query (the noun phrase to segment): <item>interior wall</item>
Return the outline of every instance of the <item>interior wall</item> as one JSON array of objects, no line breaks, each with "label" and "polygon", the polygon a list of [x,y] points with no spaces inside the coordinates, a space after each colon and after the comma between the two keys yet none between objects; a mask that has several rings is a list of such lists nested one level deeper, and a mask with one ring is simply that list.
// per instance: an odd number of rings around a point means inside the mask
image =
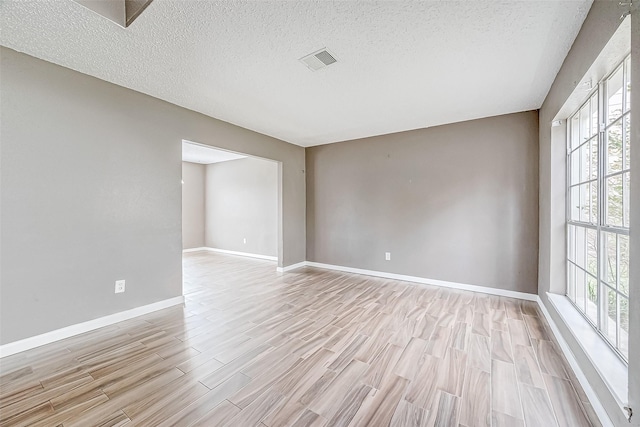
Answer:
[{"label": "interior wall", "polygon": [[[307,260],[316,262],[531,293],[537,293],[538,187],[538,113],[531,111],[358,140],[307,148]],[[391,261],[385,261],[385,252],[391,252]]]},{"label": "interior wall", "polygon": [[206,166],[202,164],[187,162],[182,162],[182,244],[183,249],[197,248],[205,246],[205,180]]},{"label": "interior wall", "polygon": [[[184,139],[282,162],[282,183],[280,236],[281,244],[280,265],[285,266],[305,261],[305,152],[303,148],[220,121],[157,99],[2,47],[0,51],[2,138],[0,149],[0,231],[2,236],[0,254],[0,345],[86,321],[181,295],[181,144]],[[126,293],[114,295],[114,281],[121,279],[127,280]]]},{"label": "interior wall", "polygon": [[205,203],[206,207],[205,242],[207,247],[262,255],[277,256],[278,166],[275,162],[248,157],[241,159],[210,164],[206,166],[206,180]]},{"label": "interior wall", "polygon": [[[604,1],[594,1],[589,13],[548,94],[540,110],[540,128],[539,132],[540,152],[540,229],[539,278],[538,291],[541,300],[555,322],[589,382],[614,425],[628,425],[620,406],[610,394],[605,383],[599,375],[575,338],[565,325],[547,296],[547,292],[564,293],[566,286],[565,263],[565,219],[566,151],[564,135],[551,125],[559,111],[622,22],[620,18],[625,9],[616,2]],[[630,313],[636,313],[640,310],[637,292],[632,286],[630,298]],[[632,115],[632,147],[640,147],[635,123],[636,116]],[[640,186],[632,182],[631,195],[633,206],[637,205]],[[639,73],[632,72],[632,88],[640,87]],[[638,246],[638,235],[631,232],[631,252]],[[630,388],[639,371],[630,369]],[[632,210],[631,227],[635,228],[634,218],[637,219],[638,210]],[[632,283],[636,281],[634,273],[638,267],[632,262],[631,267]],[[637,14],[632,14],[632,23],[638,19]],[[632,91],[633,100],[637,99],[637,91]],[[632,148],[632,156],[640,151]],[[634,62],[631,69],[637,69]],[[629,321],[634,325],[632,316]],[[638,419],[633,419],[637,426]]]}]

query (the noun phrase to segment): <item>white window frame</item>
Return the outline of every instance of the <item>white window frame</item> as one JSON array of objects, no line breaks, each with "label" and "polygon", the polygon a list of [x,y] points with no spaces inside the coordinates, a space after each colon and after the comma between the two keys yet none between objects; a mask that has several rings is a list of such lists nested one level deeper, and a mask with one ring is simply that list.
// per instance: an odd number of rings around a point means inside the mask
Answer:
[{"label": "white window frame", "polygon": [[[624,174],[631,171],[625,160],[625,144],[630,143],[625,137],[631,111],[631,107],[625,110],[627,103],[627,85],[629,77],[630,56],[628,53],[598,84],[588,95],[583,103],[567,118],[566,197],[565,238],[567,243],[565,257],[567,267],[566,282],[566,296],[576,309],[598,333],[624,363],[628,364],[628,357],[621,351],[620,301],[627,299],[627,311],[629,297],[618,289],[620,282],[620,235],[629,237],[629,229],[624,207],[625,199]],[[607,178],[620,176],[622,181],[622,226],[607,225]],[[574,152],[581,166],[584,159],[579,157],[581,147],[589,148],[592,141],[597,141],[597,177],[593,177],[591,171],[585,178],[579,168],[577,182],[572,183],[572,169],[571,159]],[[610,123],[606,123],[608,116],[607,82],[622,68],[622,113],[618,118]],[[578,116],[578,127],[582,126],[579,117],[583,107],[592,102],[593,95],[597,96],[596,104],[598,109],[597,130],[594,135],[592,126],[593,114],[591,109],[589,117],[589,137],[579,141],[574,148],[572,141],[574,134],[574,118]],[[621,155],[621,170],[607,173],[608,162],[607,155],[607,131],[620,124],[622,142]],[[616,283],[613,287],[607,283],[603,232],[616,235]],[[584,250],[584,269],[571,259],[571,249],[570,238],[577,239],[569,233],[572,225],[575,232],[577,226],[585,229]],[[572,210],[573,206],[572,189],[576,189],[580,200],[580,188],[587,183],[587,205],[588,213],[586,221],[582,219],[582,212],[578,213],[578,220],[572,219]],[[608,327],[608,299],[607,290],[614,291],[616,298],[616,326],[615,343],[611,340],[603,328]],[[576,293],[572,291],[572,271],[584,270],[584,307],[579,307],[576,302]],[[596,230],[596,276],[589,272],[587,248],[588,230]],[[588,313],[589,298],[587,280],[591,276],[596,284],[596,322]],[[597,212],[593,212],[591,206],[592,199],[591,184],[595,183],[597,190]],[[592,217],[594,213],[598,217],[595,222]],[[577,209],[584,210],[581,203]],[[573,253],[574,261],[577,253]]]}]

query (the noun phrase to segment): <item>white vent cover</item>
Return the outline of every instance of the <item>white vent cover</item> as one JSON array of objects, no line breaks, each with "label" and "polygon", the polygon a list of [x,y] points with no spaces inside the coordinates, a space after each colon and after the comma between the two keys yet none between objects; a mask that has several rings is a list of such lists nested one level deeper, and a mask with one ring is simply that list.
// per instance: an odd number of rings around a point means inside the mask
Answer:
[{"label": "white vent cover", "polygon": [[301,58],[300,57],[300,61],[313,71],[316,71],[334,63],[338,61],[335,57],[336,56],[332,54],[325,48],[320,50]]}]

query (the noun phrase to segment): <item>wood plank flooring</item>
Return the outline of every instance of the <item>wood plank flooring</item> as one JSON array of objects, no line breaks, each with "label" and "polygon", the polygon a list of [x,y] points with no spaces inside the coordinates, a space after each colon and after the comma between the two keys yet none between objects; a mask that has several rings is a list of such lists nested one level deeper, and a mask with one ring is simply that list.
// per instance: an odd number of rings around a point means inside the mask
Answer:
[{"label": "wood plank flooring", "polygon": [[197,251],[184,255],[185,306],[170,308],[12,356],[0,359],[0,426],[232,426],[236,427],[325,426],[510,426],[598,426],[590,406],[534,303],[501,297],[310,268],[278,275],[272,262]]}]

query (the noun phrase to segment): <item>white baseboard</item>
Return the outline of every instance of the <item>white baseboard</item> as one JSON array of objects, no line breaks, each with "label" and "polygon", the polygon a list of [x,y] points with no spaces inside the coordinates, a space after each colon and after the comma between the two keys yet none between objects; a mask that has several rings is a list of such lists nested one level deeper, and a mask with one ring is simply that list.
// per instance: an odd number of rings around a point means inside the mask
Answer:
[{"label": "white baseboard", "polygon": [[183,253],[197,252],[200,251],[205,251],[208,249],[205,247],[197,247],[195,248],[183,249]]},{"label": "white baseboard", "polygon": [[537,295],[526,293],[489,287],[438,280],[406,275],[376,271],[349,267],[339,266],[307,261],[304,265],[319,268],[346,272],[366,275],[391,279],[406,281],[423,284],[432,285],[475,292],[501,296],[532,301],[537,301]]},{"label": "white baseboard", "polygon": [[276,271],[279,272],[286,272],[299,268],[304,267],[308,265],[308,261],[304,261],[299,263],[294,264],[284,267],[277,267]]},{"label": "white baseboard", "polygon": [[190,252],[203,251],[207,251],[220,253],[232,255],[248,257],[267,260],[274,261],[278,261],[278,258],[276,256],[272,256],[257,254],[235,251],[227,250],[215,248],[207,247],[198,247],[200,248],[185,249],[182,253]]},{"label": "white baseboard", "polygon": [[176,297],[105,316],[85,322],[73,325],[32,337],[6,344],[0,346],[0,358],[8,356],[24,351],[97,329],[153,312],[184,303],[184,296]]},{"label": "white baseboard", "polygon": [[551,316],[547,309],[538,296],[537,301],[538,305],[551,329],[563,353],[574,373],[577,379],[590,402],[603,427],[614,427],[612,422],[580,367],[571,350]]}]

